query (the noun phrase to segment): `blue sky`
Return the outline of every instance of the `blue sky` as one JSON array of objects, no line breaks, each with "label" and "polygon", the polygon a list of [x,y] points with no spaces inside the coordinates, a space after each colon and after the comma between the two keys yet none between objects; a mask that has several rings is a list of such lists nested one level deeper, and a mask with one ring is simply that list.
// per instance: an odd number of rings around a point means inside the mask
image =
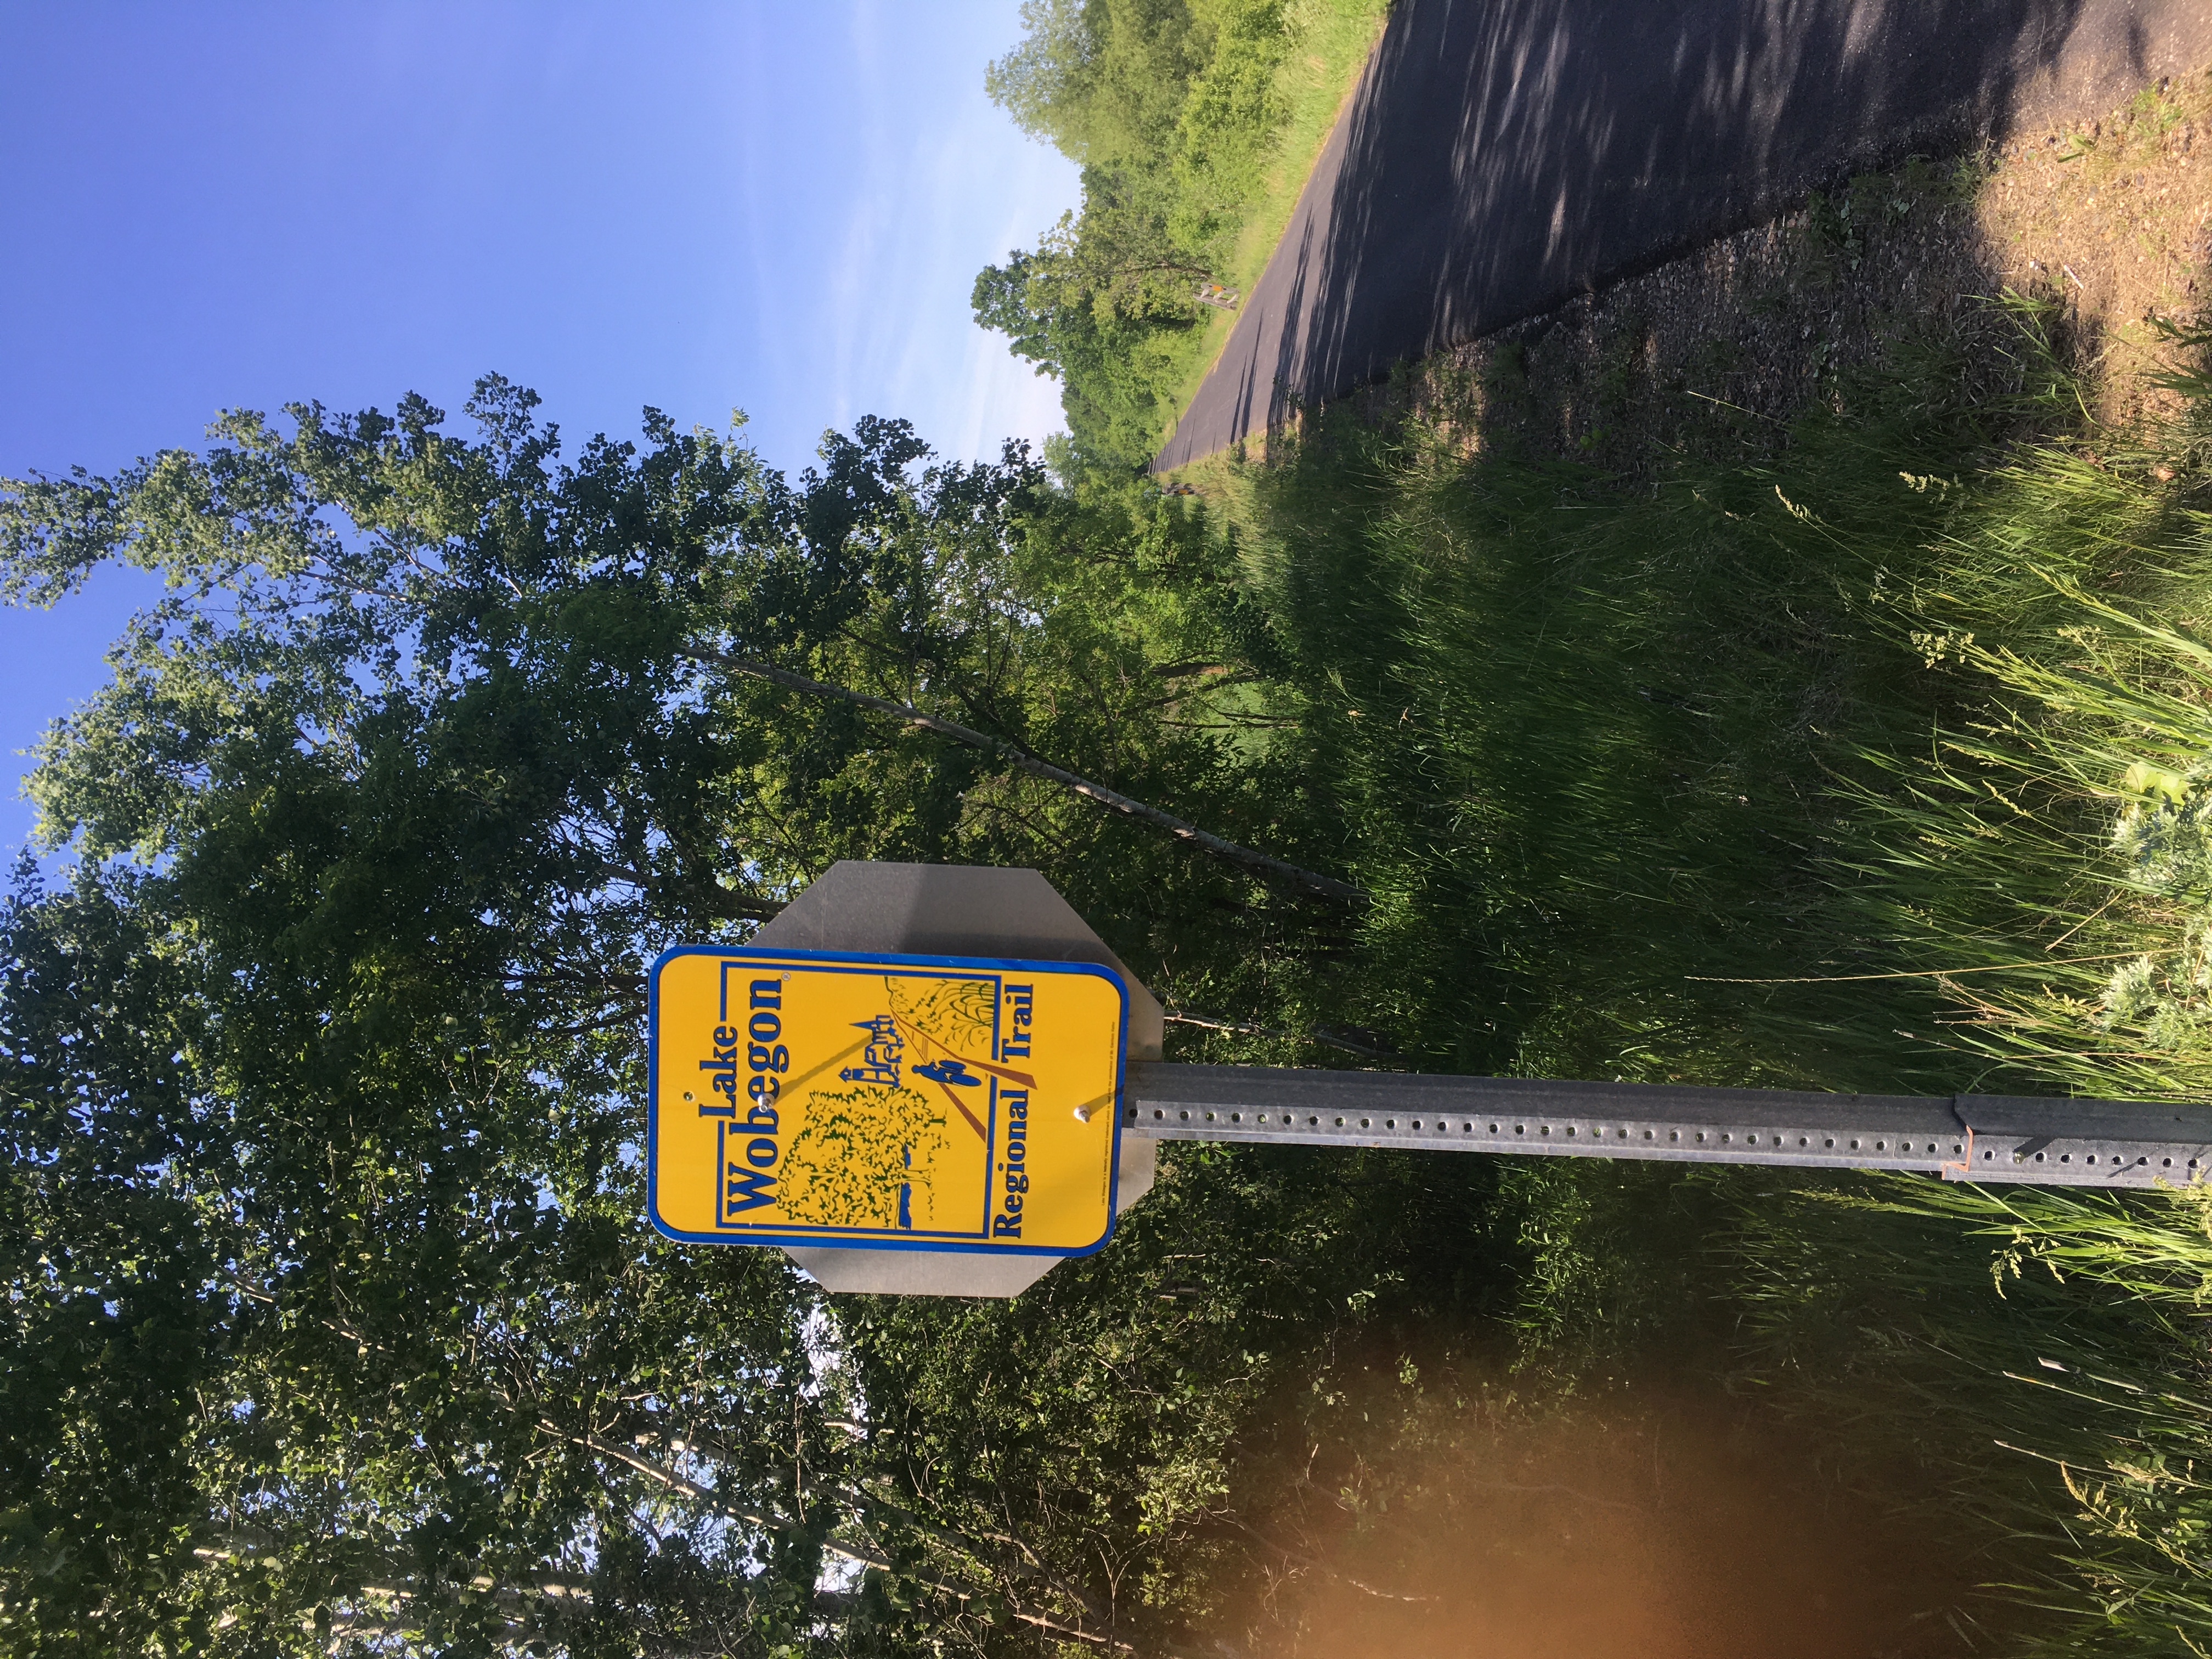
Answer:
[{"label": "blue sky", "polygon": [[[1018,37],[1017,0],[678,0],[168,4],[0,0],[0,149],[11,228],[0,269],[0,475],[114,466],[167,447],[195,444],[216,410],[314,398],[335,408],[387,407],[409,389],[453,411],[486,369],[537,388],[571,445],[600,430],[631,436],[647,402],[688,426],[748,412],[751,441],[776,465],[804,465],[823,429],[872,412],[908,416],[942,453],[968,458],[1059,428],[1056,392],[972,324],[966,297],[976,270],[1034,237],[1078,198],[1074,168],[1019,133],[981,94],[983,66]],[[21,749],[106,678],[100,657],[137,591],[118,578],[50,614],[0,613],[0,844],[21,843],[30,811],[14,793]]]}]

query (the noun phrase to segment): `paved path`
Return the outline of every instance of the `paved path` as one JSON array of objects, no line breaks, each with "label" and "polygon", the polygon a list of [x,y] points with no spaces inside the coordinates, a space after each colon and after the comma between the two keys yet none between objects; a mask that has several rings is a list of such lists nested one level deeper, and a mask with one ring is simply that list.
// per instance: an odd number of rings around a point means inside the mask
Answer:
[{"label": "paved path", "polygon": [[1284,417],[1295,404],[1326,399],[1388,373],[1391,365],[1485,333],[1776,212],[1837,176],[1977,130],[2002,130],[2102,112],[2154,77],[2212,64],[2212,0],[1401,0],[1221,356],[1153,466],[1162,471],[1216,451]]}]

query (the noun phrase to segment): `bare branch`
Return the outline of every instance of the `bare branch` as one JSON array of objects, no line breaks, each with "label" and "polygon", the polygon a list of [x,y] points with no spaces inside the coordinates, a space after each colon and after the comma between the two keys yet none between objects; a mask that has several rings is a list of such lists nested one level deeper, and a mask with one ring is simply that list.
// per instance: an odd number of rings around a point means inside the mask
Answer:
[{"label": "bare branch", "polygon": [[1442,1599],[1438,1597],[1406,1595],[1381,1589],[1341,1572],[1317,1559],[1291,1548],[1228,1515],[1217,1516],[1216,1521],[1239,1532],[1285,1559],[1318,1571],[1375,1598],[1408,1603],[1425,1603]]}]

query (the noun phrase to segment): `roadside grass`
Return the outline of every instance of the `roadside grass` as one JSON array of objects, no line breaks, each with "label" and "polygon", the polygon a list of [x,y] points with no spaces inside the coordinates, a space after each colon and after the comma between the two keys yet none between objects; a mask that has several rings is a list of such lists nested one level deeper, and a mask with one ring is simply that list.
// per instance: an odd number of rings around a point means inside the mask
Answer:
[{"label": "roadside grass", "polygon": [[[1357,956],[1312,994],[1432,1069],[1875,1090],[2203,1097],[2212,1079],[2212,398],[2206,334],[2168,329],[2163,411],[2108,426],[2052,299],[1980,306],[1954,327],[1899,331],[1881,363],[1847,374],[1765,455],[1694,459],[1630,481],[1528,451],[1471,447],[1445,422],[1321,413],[1259,462],[1222,468],[1222,516],[1267,623],[1261,647],[1357,877],[1376,896]],[[1997,1598],[2029,1612],[2022,1652],[2212,1652],[2205,1307],[2212,1256],[2203,1191],[2082,1194],[1725,1171],[1698,1176],[1540,1163],[1500,1188],[1540,1243],[1522,1279],[1523,1364],[1571,1379],[1695,1331],[1725,1334],[1704,1365],[1814,1426],[1841,1468],[1910,1466],[1934,1524],[1969,1540]],[[1679,1224],[1662,1274],[1644,1224],[1687,1206],[1695,1220],[1687,1274]]]},{"label": "roadside grass", "polygon": [[2098,377],[2101,420],[2122,425],[2143,411],[2172,408],[2136,370],[2161,349],[2156,319],[2191,314],[2204,301],[2212,195],[2203,137],[2212,119],[2212,75],[2199,72],[2159,83],[2101,118],[2021,135],[1982,160],[1975,198],[1978,227],[2014,286],[2039,285],[2094,323],[2104,373]]},{"label": "roadside grass", "polygon": [[[2200,485],[2210,432],[2203,337],[2154,317],[2167,370],[2134,374],[2126,423],[2110,422],[2112,354],[2063,300],[2008,294],[1886,326],[1880,357],[1835,374],[1779,435],[1662,447],[1628,474],[1572,460],[1518,425],[1496,377],[1455,392],[1437,365],[1393,407],[1369,400],[1316,412],[1261,460],[1222,458],[1206,475],[1262,609],[1287,700],[1264,724],[1292,728],[1336,799],[1346,855],[1380,898],[1367,928],[1392,981],[1364,988],[1373,1016],[1434,1065],[1872,1088],[2055,1090],[2154,1097],[2204,1089],[2172,1043],[2212,1018],[2206,930],[2195,919],[2212,882],[2198,845],[2206,659],[2187,635],[2209,609]],[[1914,202],[1862,179],[1854,196]]]},{"label": "roadside grass", "polygon": [[1740,1377],[1841,1449],[1911,1455],[1927,1473],[1930,1505],[1969,1516],[2001,1540],[1991,1595],[2039,1614],[2010,1648],[2021,1653],[2087,1655],[2200,1654],[2212,1650],[2212,1420],[2203,1319],[2212,1282],[2212,1240],[2203,1188],[2138,1195],[1963,1187],[1890,1178],[1851,1189],[1778,1194],[1744,1206],[1720,1250],[1725,1272],[1738,1285]]},{"label": "roadside grass", "polygon": [[[1355,87],[1388,17],[1390,0],[1291,0],[1284,11],[1292,40],[1272,81],[1271,103],[1280,112],[1255,194],[1239,207],[1243,222],[1222,264],[1220,280],[1248,296],[1285,232],[1304,185]],[[1225,346],[1238,313],[1212,309],[1202,328],[1173,338],[1181,371],[1164,382],[1169,417],[1158,437],[1163,444]]]},{"label": "roadside grass", "polygon": [[[1346,1021],[1424,1069],[1859,1090],[2206,1099],[2212,1086],[2212,331],[2195,324],[2212,202],[2197,183],[2212,80],[2197,75],[2149,91],[2106,120],[1858,179],[1799,215],[1304,416],[1293,430],[1184,471],[1238,564],[1250,671],[1243,750],[1302,774],[1317,805],[1311,839],[1376,896],[1356,940],[1250,1018],[1288,1029]],[[1442,1332],[1405,1334],[1396,1352],[1335,1356],[1253,1431],[1237,1492],[1255,1528],[1354,1574],[1452,1537],[1471,1511],[1436,1467],[1520,1444],[1498,1423],[1565,1412],[1584,1438],[1610,1435],[1637,1401],[1729,1399],[1790,1425],[1807,1462],[1897,1516],[1963,1589],[1911,1652],[2212,1654],[2212,1208],[2187,1170],[2163,1193],[2051,1191],[1887,1177],[1529,1160],[1501,1165],[1479,1249],[1512,1249],[1516,1288],[1493,1315],[1510,1352]],[[1252,1627],[1312,1634],[1340,1588],[1320,1565],[1271,1577]],[[1588,1532],[1615,1489],[1544,1517]],[[1540,1458],[1520,1479],[1574,1486]]]},{"label": "roadside grass", "polygon": [[1415,419],[1388,428],[1329,416],[1232,477],[1229,510],[1310,767],[1331,791],[1355,873],[1378,898],[1367,921],[1366,1018],[1427,1064],[1448,1069],[1878,1088],[1965,1086],[1977,1067],[1931,1034],[1936,982],[1899,980],[1834,995],[1838,976],[1948,966],[1899,958],[1895,943],[1839,880],[1838,781],[1869,774],[1869,756],[1913,754],[1975,686],[1943,665],[1918,663],[1867,617],[1874,596],[1934,578],[1937,548],[1962,510],[1954,493],[1900,477],[1968,473],[1979,456],[2073,404],[2056,362],[2001,311],[1976,338],[1923,341],[1852,396],[1852,415],[1808,417],[1784,462],[1688,468],[1650,486],[1622,489],[1593,470],[1532,457],[1477,453]]}]

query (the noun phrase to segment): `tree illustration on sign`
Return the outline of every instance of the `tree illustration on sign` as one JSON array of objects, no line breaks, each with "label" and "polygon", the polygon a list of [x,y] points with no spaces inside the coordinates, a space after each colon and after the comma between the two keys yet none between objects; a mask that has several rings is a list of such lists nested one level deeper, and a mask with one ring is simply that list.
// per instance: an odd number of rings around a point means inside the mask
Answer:
[{"label": "tree illustration on sign", "polygon": [[809,1097],[805,1126],[786,1150],[781,1167],[780,1207],[793,1221],[839,1227],[932,1229],[937,1225],[932,1174],[937,1159],[949,1148],[948,1109],[908,1087],[889,1088],[860,1085],[840,1091],[816,1091]]}]

